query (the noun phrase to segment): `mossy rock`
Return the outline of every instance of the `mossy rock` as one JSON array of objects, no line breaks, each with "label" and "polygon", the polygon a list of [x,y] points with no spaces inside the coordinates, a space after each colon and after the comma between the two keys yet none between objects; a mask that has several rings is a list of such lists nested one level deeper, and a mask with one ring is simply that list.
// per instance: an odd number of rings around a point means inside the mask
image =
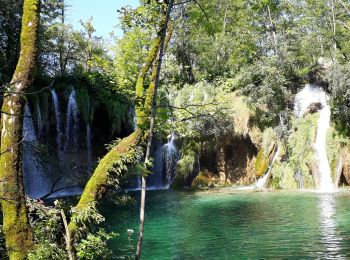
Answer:
[{"label": "mossy rock", "polygon": [[211,182],[211,177],[210,173],[206,170],[205,171],[201,171],[197,176],[192,182],[191,184],[191,188],[196,189],[200,188],[209,187],[212,181]]},{"label": "mossy rock", "polygon": [[256,158],[255,167],[255,173],[257,177],[259,177],[261,176],[267,171],[269,163],[269,159],[265,154],[264,149],[261,148],[258,153]]},{"label": "mossy rock", "polygon": [[171,186],[174,190],[180,190],[184,187],[185,183],[185,180],[183,175],[177,173],[175,176],[175,178]]}]

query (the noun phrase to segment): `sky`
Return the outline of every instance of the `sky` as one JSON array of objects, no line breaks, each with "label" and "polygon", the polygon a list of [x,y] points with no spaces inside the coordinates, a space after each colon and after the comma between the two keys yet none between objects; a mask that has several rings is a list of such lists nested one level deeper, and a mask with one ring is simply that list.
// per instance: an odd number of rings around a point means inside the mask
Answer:
[{"label": "sky", "polygon": [[93,19],[93,24],[96,30],[95,36],[99,36],[108,37],[109,33],[113,31],[115,35],[119,36],[123,33],[119,28],[115,28],[118,23],[118,15],[117,10],[124,6],[128,5],[134,7],[139,6],[139,0],[66,0],[66,2],[69,6],[67,10],[67,21],[73,25],[75,29],[81,29],[80,25],[79,20],[88,20],[92,15]]}]

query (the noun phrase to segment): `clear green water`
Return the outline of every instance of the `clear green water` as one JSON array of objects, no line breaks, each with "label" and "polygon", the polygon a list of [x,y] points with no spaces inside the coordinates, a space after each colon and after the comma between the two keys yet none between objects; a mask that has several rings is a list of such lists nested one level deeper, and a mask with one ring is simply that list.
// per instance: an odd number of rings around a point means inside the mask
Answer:
[{"label": "clear green water", "polygon": [[[350,259],[350,193],[320,194],[315,193],[257,192],[192,193],[168,191],[148,191],[147,198],[146,218],[143,251],[143,259],[293,259]],[[107,220],[112,230],[117,232],[121,235],[112,241],[110,245],[116,256],[123,255],[128,244],[128,236],[126,230],[130,228],[135,230],[131,244],[136,245],[138,225],[138,205],[130,207],[116,209],[105,205],[104,212],[107,216]]]}]

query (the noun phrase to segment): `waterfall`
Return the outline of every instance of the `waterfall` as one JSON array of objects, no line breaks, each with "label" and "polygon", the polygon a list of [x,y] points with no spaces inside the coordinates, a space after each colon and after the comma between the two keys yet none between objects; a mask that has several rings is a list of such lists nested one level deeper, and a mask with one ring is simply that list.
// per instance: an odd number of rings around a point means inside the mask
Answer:
[{"label": "waterfall", "polygon": [[87,147],[87,157],[88,167],[90,170],[90,166],[92,159],[92,140],[91,131],[91,127],[90,123],[87,123],[86,127],[86,131]]},{"label": "waterfall", "polygon": [[133,104],[130,109],[130,115],[132,119],[132,124],[134,132],[137,128],[137,121],[135,107]]},{"label": "waterfall", "polygon": [[320,177],[320,185],[319,189],[322,191],[332,191],[334,187],[333,188],[333,183],[331,177],[331,172],[327,155],[326,148],[326,143],[327,131],[330,125],[330,120],[331,112],[329,106],[326,104],[319,112],[319,116],[316,141],[315,147],[317,154],[319,165]]},{"label": "waterfall", "polygon": [[326,148],[326,143],[327,131],[330,126],[330,119],[331,113],[329,105],[327,103],[328,98],[326,94],[323,89],[317,86],[308,84],[305,88],[296,95],[295,100],[295,115],[301,118],[312,104],[318,104],[321,108],[319,111],[319,117],[318,121],[316,141],[314,145],[316,152],[318,163],[319,177],[320,181],[319,186],[319,190],[323,192],[328,192],[334,189],[333,183],[331,177],[331,172],[327,155]]},{"label": "waterfall", "polygon": [[[153,190],[154,189],[168,189],[172,183],[174,179],[175,168],[178,157],[178,153],[177,149],[175,145],[175,134],[171,133],[168,138],[168,142],[160,146],[159,145],[154,154],[154,159],[153,163],[152,174],[147,177],[147,189]],[[139,180],[138,181],[138,185],[140,185]]]},{"label": "waterfall", "polygon": [[164,152],[166,179],[166,184],[167,188],[169,188],[175,176],[174,177],[175,166],[178,158],[177,149],[175,145],[175,136],[174,132],[172,132],[168,139],[168,141],[164,146],[163,148]]},{"label": "waterfall", "polygon": [[23,158],[23,173],[25,189],[26,194],[27,194],[33,198],[39,198],[44,195],[47,194],[50,189],[50,185],[47,181],[47,177],[43,168],[40,163],[40,159],[36,151],[36,145],[38,141],[36,134],[31,112],[28,104],[26,102],[23,121]]},{"label": "waterfall", "polygon": [[57,94],[55,90],[53,89],[52,88],[51,92],[54,108],[56,124],[56,128],[57,134],[56,138],[57,148],[57,154],[59,159],[62,160],[63,158],[63,134],[61,130],[61,115],[59,103]]},{"label": "waterfall", "polygon": [[41,111],[38,102],[36,105],[37,121],[37,127],[38,131],[37,134],[37,138],[40,140],[42,140],[42,132],[43,128],[42,121]]},{"label": "waterfall", "polygon": [[147,179],[147,183],[148,189],[164,189],[164,182],[163,175],[165,167],[164,166],[164,145],[163,145],[156,150],[154,156],[152,171],[152,173]]},{"label": "waterfall", "polygon": [[277,149],[268,168],[268,169],[264,176],[260,177],[255,184],[255,187],[258,189],[263,189],[267,187],[268,181],[271,175],[271,172],[272,166],[279,154],[280,150],[277,144]]},{"label": "waterfall", "polygon": [[[131,119],[132,119],[132,129],[134,132],[137,128],[137,120],[135,108],[135,104],[132,104],[130,108],[130,111],[129,111]],[[142,178],[141,176],[137,176],[139,177],[135,177],[137,178],[137,182],[136,185],[137,185],[136,189],[139,190],[141,189],[142,183]]]},{"label": "waterfall", "polygon": [[67,105],[66,126],[66,137],[65,152],[67,153],[70,142],[74,141],[73,142],[73,147],[72,149],[75,154],[78,150],[78,127],[79,129],[78,120],[78,107],[76,101],[76,93],[74,87],[69,97],[68,105]]},{"label": "waterfall", "polygon": [[87,120],[86,129],[86,137],[87,155],[87,159],[88,167],[87,168],[89,172],[91,171],[92,153],[92,139],[91,130],[90,119],[91,107],[90,98],[88,98],[88,102],[87,107],[88,115],[89,115]]}]

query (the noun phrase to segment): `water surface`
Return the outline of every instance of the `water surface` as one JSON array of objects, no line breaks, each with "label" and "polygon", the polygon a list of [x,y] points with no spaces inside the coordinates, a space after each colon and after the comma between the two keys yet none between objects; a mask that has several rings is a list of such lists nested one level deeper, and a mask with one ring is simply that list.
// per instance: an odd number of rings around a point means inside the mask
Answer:
[{"label": "water surface", "polygon": [[[146,218],[143,249],[143,259],[314,259],[350,259],[350,193],[335,193],[327,194],[296,192],[292,193],[282,192],[204,192],[194,193],[166,191],[148,191],[147,196]],[[104,212],[107,216],[107,221],[113,231],[117,232],[121,235],[112,241],[110,245],[116,256],[127,255],[128,239],[127,228],[135,230],[130,244],[136,246],[138,226],[138,205],[129,207],[125,208],[104,207]]]}]

